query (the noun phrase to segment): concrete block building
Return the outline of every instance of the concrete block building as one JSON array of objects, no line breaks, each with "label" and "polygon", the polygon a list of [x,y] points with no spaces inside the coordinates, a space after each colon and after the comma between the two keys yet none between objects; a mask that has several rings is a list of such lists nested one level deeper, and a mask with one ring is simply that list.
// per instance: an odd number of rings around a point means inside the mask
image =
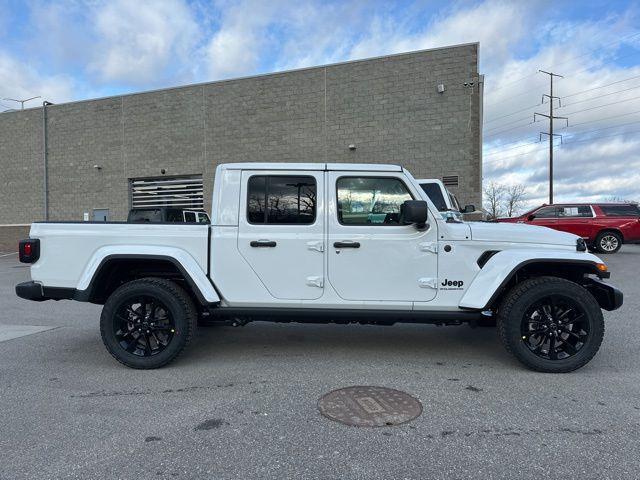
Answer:
[{"label": "concrete block building", "polygon": [[252,161],[295,162],[358,162],[395,163],[405,166],[417,177],[441,178],[463,203],[481,204],[481,154],[482,82],[478,70],[478,43],[467,44],[296,70],[36,108],[0,114],[0,251],[14,251],[15,240],[26,235],[28,223],[40,220],[95,220],[124,221],[130,207],[163,204],[210,210],[214,170],[219,163]]}]

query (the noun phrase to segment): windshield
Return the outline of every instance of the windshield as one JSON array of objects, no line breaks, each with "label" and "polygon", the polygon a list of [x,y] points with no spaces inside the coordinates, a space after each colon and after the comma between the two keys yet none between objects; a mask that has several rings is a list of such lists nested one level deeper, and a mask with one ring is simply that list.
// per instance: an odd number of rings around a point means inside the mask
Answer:
[{"label": "windshield", "polygon": [[441,212],[449,210],[444,197],[440,188],[438,184],[432,183],[422,183],[420,185],[423,190],[434,204],[439,211]]},{"label": "windshield", "polygon": [[461,209],[458,201],[456,196],[454,194],[447,190],[448,193],[450,198],[451,203],[453,207],[453,210],[460,211],[461,211]]}]

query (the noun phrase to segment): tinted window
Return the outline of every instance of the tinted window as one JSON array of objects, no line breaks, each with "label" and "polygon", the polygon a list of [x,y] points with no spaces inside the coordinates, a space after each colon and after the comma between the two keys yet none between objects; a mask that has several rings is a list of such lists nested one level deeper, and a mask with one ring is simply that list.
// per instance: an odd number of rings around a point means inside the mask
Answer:
[{"label": "tinted window", "polygon": [[185,222],[190,223],[196,223],[196,216],[195,212],[184,212],[184,218]]},{"label": "tinted window", "polygon": [[370,225],[374,224],[395,225],[399,224],[400,205],[405,201],[413,198],[404,184],[398,178],[378,178],[344,177],[337,180],[338,219],[341,223],[347,225]]},{"label": "tinted window", "polygon": [[558,207],[558,216],[566,218],[569,217],[593,217],[592,212],[590,206],[567,206],[563,207]]},{"label": "tinted window", "polygon": [[157,223],[162,222],[162,214],[161,210],[157,209],[139,209],[135,210],[131,210],[128,217],[128,221],[137,223],[140,222],[146,222]]},{"label": "tinted window", "polygon": [[205,213],[198,213],[198,223],[203,223],[207,224],[211,222],[210,221],[207,214]]},{"label": "tinted window", "polygon": [[431,183],[426,183],[420,185],[429,198],[434,204],[439,211],[446,211],[447,207],[446,203],[439,185]]},{"label": "tinted window", "polygon": [[599,205],[605,215],[610,216],[640,216],[640,209],[638,205]]},{"label": "tinted window", "polygon": [[184,223],[184,220],[182,216],[182,211],[177,209],[167,209],[166,212],[166,222]]},{"label": "tinted window", "polygon": [[254,176],[249,179],[248,188],[247,218],[250,223],[261,224],[310,224],[315,221],[316,209],[316,183],[315,178],[307,176]]},{"label": "tinted window", "polygon": [[535,212],[534,211],[535,218],[555,218],[556,216],[556,207],[544,207]]}]

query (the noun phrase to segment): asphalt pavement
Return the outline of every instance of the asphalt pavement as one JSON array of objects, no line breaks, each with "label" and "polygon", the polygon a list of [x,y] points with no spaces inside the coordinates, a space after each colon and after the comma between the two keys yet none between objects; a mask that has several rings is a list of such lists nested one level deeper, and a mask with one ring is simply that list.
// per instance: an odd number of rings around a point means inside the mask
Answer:
[{"label": "asphalt pavement", "polygon": [[[626,246],[616,255],[602,256],[612,271],[611,282],[623,290],[626,304],[616,312],[605,312],[607,332],[599,354],[581,370],[559,376],[528,371],[504,351],[493,328],[446,327],[400,324],[391,327],[252,323],[244,327],[202,327],[186,352],[172,365],[155,371],[136,371],[118,364],[103,347],[98,328],[100,306],[68,301],[28,302],[15,297],[14,284],[29,279],[29,271],[12,256],[0,256],[0,476],[2,480],[83,478],[122,479],[251,479],[255,478],[294,479],[349,479],[562,478],[599,479],[637,478],[640,465],[640,285],[637,280],[640,263],[640,246]],[[354,385],[384,386],[409,393],[422,401],[423,411],[417,419],[400,426],[369,428],[348,427],[319,415],[317,400],[328,391]]]}]

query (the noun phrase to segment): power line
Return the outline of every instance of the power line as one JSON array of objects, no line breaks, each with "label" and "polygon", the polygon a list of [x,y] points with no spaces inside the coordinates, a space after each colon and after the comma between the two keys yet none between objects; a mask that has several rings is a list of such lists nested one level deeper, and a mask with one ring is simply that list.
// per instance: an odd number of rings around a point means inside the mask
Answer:
[{"label": "power line", "polygon": [[616,134],[601,136],[596,137],[588,139],[575,141],[568,141],[564,143],[566,144],[572,144],[581,143],[598,140],[600,139],[609,138],[627,135],[631,134],[640,133],[640,130],[635,130],[633,131],[625,132]]},{"label": "power line", "polygon": [[[513,155],[508,156],[486,162],[483,162],[483,164],[491,164],[496,163],[501,161],[519,157],[526,155],[530,155],[534,153],[542,151],[547,149],[547,145],[543,145],[543,146],[531,151]],[[556,149],[557,145],[553,147]]]},{"label": "power line", "polygon": [[535,120],[537,121],[532,121],[528,123],[520,125],[515,126],[510,128],[493,133],[489,135],[485,136],[485,138],[489,138],[500,134],[515,130],[516,129],[532,125],[539,122],[541,120]]},{"label": "power line", "polygon": [[487,93],[489,94],[494,93],[510,85],[517,83],[521,81],[532,77],[538,74],[540,72],[536,71],[535,73],[522,77],[502,85],[496,88],[491,89],[491,91]]},{"label": "power line", "polygon": [[512,125],[516,123],[521,122],[525,120],[529,120],[531,117],[529,114],[528,116],[519,118],[496,126],[491,128],[484,131],[484,133],[489,133],[493,131],[501,129],[507,126]]},{"label": "power line", "polygon": [[[627,135],[633,134],[640,133],[640,130],[636,130],[634,131],[626,132],[612,135],[600,136],[588,139],[575,141],[567,141],[559,145],[554,145],[554,149],[558,148],[562,145],[584,143],[590,142],[598,140],[605,138],[609,138]],[[547,147],[545,146],[538,149],[534,150],[530,152],[526,152],[497,159],[486,162],[483,162],[483,165],[487,165],[522,156],[527,155],[541,151]]]},{"label": "power line", "polygon": [[636,75],[631,77],[598,86],[585,90],[566,95],[563,95],[563,98],[568,98],[579,95],[583,93],[585,93],[612,85],[621,83],[638,78],[640,78],[640,75]]},{"label": "power line", "polygon": [[636,86],[621,90],[599,95],[600,96],[589,98],[590,99],[578,100],[578,101],[563,105],[558,108],[565,108],[572,105],[586,102],[595,100],[604,97],[616,94],[623,93],[627,91],[634,90],[640,88],[640,84]]},{"label": "power line", "polygon": [[[630,115],[638,113],[640,113],[640,109],[636,111],[630,112],[603,118],[582,122],[574,124],[571,125],[571,128],[581,125],[597,122]],[[566,127],[562,127],[563,129],[565,128],[569,128],[568,126]]]},{"label": "power line", "polygon": [[628,40],[636,36],[640,35],[640,32],[635,32],[627,35],[617,39],[614,41],[592,50],[590,50],[578,56],[569,58],[569,59],[559,63],[552,65],[551,68],[555,68],[556,67],[567,63],[573,60],[575,60],[604,49],[613,45],[624,43],[625,40]]},{"label": "power line", "polygon": [[572,132],[567,132],[568,135],[580,135],[598,132],[600,131],[607,130],[615,128],[619,128],[624,126],[633,125],[640,123],[640,120],[637,121],[629,122],[601,128],[584,131]]},{"label": "power line", "polygon": [[491,123],[499,119],[505,118],[521,112],[529,110],[536,107],[540,105],[541,104],[536,104],[531,106],[530,106],[514,112],[497,117],[494,118],[485,122],[485,124]]},{"label": "power line", "polygon": [[640,99],[640,96],[639,96],[631,98],[605,104],[599,105],[592,107],[567,113],[565,114],[567,115],[571,115],[588,111],[612,105],[614,105]]},{"label": "power line", "polygon": [[540,143],[539,139],[538,141],[528,143],[519,145],[505,149],[493,151],[494,152],[483,153],[483,156],[490,156],[499,154],[504,152],[507,151],[520,148],[527,146],[534,145]]},{"label": "power line", "polygon": [[[593,68],[597,68],[599,66],[601,67],[601,65],[589,65],[591,66],[586,67],[571,74],[570,77],[574,77],[579,74]],[[616,57],[615,60],[617,61],[633,56],[640,54],[640,51],[635,51],[633,52],[623,56]]]}]

